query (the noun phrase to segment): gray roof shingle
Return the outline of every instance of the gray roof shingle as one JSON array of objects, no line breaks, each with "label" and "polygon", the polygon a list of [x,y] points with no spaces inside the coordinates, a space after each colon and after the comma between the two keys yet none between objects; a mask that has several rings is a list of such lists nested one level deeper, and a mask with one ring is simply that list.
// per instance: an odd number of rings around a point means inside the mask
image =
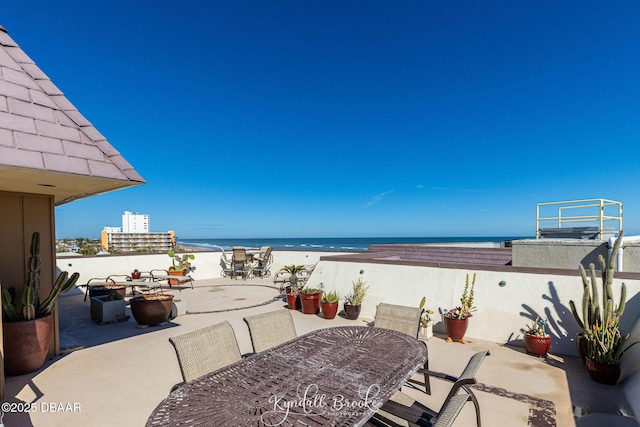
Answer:
[{"label": "gray roof shingle", "polygon": [[0,166],[24,168],[123,181],[121,188],[146,182],[93,125],[83,116],[35,63],[29,58],[9,35],[4,28],[0,25],[0,149]]}]

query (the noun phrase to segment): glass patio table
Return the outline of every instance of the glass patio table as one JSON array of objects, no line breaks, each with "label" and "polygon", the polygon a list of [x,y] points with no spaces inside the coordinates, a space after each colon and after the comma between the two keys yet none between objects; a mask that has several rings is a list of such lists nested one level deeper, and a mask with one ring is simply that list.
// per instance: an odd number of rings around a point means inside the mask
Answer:
[{"label": "glass patio table", "polygon": [[425,343],[402,333],[386,329],[362,326],[322,328],[245,359],[180,386],[159,404],[148,419],[147,426],[300,426],[361,426],[426,362],[428,355]]}]

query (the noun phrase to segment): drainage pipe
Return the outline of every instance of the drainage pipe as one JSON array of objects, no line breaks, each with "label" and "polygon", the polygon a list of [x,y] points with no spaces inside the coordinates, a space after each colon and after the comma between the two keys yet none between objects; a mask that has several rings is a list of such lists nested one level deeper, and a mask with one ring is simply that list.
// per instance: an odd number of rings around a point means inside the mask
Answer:
[{"label": "drainage pipe", "polygon": [[[623,236],[621,244],[616,258],[617,270],[615,270],[619,272],[623,271],[623,252],[624,254],[623,248],[625,243],[631,242],[640,241],[640,236]],[[608,252],[609,257],[610,257],[614,246],[617,239],[617,237],[610,237],[608,245],[609,245]]]}]

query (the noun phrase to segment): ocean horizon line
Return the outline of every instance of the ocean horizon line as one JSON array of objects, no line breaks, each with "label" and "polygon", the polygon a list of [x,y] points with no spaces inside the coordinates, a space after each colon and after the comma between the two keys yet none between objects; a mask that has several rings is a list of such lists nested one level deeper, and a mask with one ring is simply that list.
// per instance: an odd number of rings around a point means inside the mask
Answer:
[{"label": "ocean horizon line", "polygon": [[218,238],[178,238],[177,243],[181,246],[204,250],[216,250],[220,249],[229,250],[234,246],[239,246],[251,248],[259,248],[263,246],[270,246],[275,249],[286,250],[305,250],[348,251],[363,251],[368,249],[371,244],[422,244],[485,243],[499,243],[502,247],[506,241],[532,237],[492,236],[479,237],[463,236],[461,237],[361,237],[348,238],[344,237],[300,238],[236,238],[232,239]]}]

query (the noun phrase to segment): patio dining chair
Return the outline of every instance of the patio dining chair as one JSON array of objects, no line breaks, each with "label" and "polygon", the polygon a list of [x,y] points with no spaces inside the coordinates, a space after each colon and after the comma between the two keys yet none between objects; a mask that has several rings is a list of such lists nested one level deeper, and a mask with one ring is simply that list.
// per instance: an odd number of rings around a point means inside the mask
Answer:
[{"label": "patio dining chair", "polygon": [[[414,338],[418,339],[420,324],[423,308],[397,305],[384,303],[380,303],[377,307],[374,323],[374,327],[389,329],[404,333]],[[410,379],[409,382],[424,387],[426,394],[431,394],[430,384],[428,372],[428,359],[423,368],[417,372],[423,375],[424,380]]]},{"label": "patio dining chair", "polygon": [[254,351],[256,353],[266,350],[284,342],[294,339],[297,336],[291,313],[287,310],[283,309],[246,317],[244,319],[248,326]]},{"label": "patio dining chair", "polygon": [[266,247],[265,251],[260,253],[257,258],[257,264],[253,269],[253,273],[258,275],[261,278],[265,277],[270,275],[271,257],[272,248],[270,247]]},{"label": "patio dining chair", "polygon": [[481,420],[479,404],[471,389],[472,385],[477,383],[475,376],[485,357],[490,354],[487,350],[474,353],[459,378],[444,373],[430,372],[431,375],[441,379],[454,382],[446,398],[439,411],[435,412],[402,392],[397,393],[393,398],[385,403],[365,426],[389,427],[402,426],[418,426],[451,427],[458,415],[467,402],[473,402],[475,409],[477,427],[481,427]]},{"label": "patio dining chair", "polygon": [[228,258],[228,257],[226,253],[223,248],[220,248],[221,252],[220,262],[221,270],[221,276],[226,277],[233,277],[233,271],[232,260]]},{"label": "patio dining chair", "polygon": [[[227,320],[207,327],[190,332],[168,339],[175,349],[184,383],[241,360],[241,355],[235,334],[232,327]],[[179,383],[172,390],[178,387]]]},{"label": "patio dining chair", "polygon": [[245,248],[239,247],[233,247],[232,268],[234,273],[234,277],[240,276],[245,280],[251,276],[253,268],[253,263],[251,263],[247,254]]}]

